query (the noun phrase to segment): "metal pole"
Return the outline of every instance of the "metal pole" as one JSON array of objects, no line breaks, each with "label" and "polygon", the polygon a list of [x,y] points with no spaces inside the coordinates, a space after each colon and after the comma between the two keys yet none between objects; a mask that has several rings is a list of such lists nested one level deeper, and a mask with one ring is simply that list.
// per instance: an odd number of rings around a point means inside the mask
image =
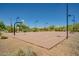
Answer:
[{"label": "metal pole", "polygon": [[15,35],[15,28],[16,22],[14,25],[14,37]]},{"label": "metal pole", "polygon": [[15,27],[17,23],[21,23],[23,22],[15,22],[14,25],[14,37],[15,35],[16,30]]},{"label": "metal pole", "polygon": [[68,39],[68,2],[66,5],[66,19],[67,17],[66,22],[66,39]]}]

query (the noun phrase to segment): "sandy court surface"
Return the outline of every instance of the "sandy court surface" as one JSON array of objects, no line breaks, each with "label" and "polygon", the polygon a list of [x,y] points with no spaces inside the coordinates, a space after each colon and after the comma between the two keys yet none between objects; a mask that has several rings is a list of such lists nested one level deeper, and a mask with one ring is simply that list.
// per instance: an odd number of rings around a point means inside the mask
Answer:
[{"label": "sandy court surface", "polygon": [[[64,32],[28,32],[26,33],[16,33],[15,38],[23,41],[26,42],[39,46],[45,48],[50,49],[51,48],[62,41],[66,38],[66,33]],[[6,35],[10,37],[14,37],[12,33],[7,33]]]}]

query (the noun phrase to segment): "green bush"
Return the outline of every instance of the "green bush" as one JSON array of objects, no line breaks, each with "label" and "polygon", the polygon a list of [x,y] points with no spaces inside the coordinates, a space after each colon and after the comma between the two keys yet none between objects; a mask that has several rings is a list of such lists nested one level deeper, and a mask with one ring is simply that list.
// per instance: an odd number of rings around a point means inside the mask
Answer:
[{"label": "green bush", "polygon": [[37,32],[39,30],[36,28],[32,28],[33,33],[34,32]]},{"label": "green bush", "polygon": [[1,36],[1,39],[8,39],[8,37],[6,36]]}]

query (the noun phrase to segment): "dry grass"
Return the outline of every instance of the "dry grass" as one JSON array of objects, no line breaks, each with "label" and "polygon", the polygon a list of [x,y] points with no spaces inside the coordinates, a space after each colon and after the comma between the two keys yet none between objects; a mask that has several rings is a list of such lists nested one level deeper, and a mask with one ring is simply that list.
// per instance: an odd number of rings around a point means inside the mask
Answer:
[{"label": "dry grass", "polygon": [[2,33],[0,31],[0,39],[8,39],[8,36],[6,36]]},{"label": "dry grass", "polygon": [[1,39],[8,39],[8,37],[6,36],[1,36]]},{"label": "dry grass", "polygon": [[36,56],[37,54],[33,52],[31,48],[27,48],[26,50],[24,49],[19,49],[16,54],[18,56]]}]

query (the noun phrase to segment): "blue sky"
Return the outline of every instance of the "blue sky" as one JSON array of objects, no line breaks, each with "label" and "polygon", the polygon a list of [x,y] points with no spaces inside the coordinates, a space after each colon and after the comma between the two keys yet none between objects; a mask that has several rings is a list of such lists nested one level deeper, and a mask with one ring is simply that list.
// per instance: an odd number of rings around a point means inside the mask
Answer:
[{"label": "blue sky", "polygon": [[[51,25],[55,25],[60,26],[66,25],[66,4],[52,4],[54,3],[48,4],[49,3],[45,4],[46,3],[42,4],[38,4],[37,2],[37,4],[31,3],[33,4],[29,4],[25,3],[27,4],[0,4],[0,20],[3,20],[5,24],[10,25],[10,19],[11,17],[13,24],[15,22],[17,17],[20,17],[20,19],[18,19],[18,21],[23,20],[24,20],[25,23],[31,27],[36,27],[34,26],[39,27],[43,27]],[[69,14],[75,15],[76,19],[75,17],[76,22],[79,22],[79,4],[69,4]],[[73,23],[72,22],[72,18],[74,17],[70,17],[69,20],[69,24]],[[38,23],[37,21],[38,19]]]}]

